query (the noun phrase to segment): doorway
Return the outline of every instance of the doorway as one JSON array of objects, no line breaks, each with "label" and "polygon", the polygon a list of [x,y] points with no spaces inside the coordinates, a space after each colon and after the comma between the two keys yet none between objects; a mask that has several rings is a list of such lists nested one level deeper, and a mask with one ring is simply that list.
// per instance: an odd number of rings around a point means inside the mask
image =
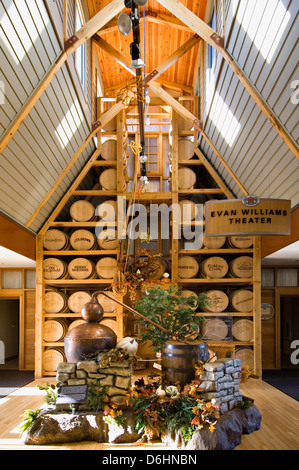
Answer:
[{"label": "doorway", "polygon": [[19,311],[20,305],[19,299],[0,299],[0,370],[19,370]]},{"label": "doorway", "polygon": [[[294,350],[295,342],[299,340],[299,308],[298,304],[299,300],[299,296],[290,296],[280,296],[280,327],[281,333],[280,337],[281,359],[281,363],[280,365],[281,369],[299,369],[298,360],[299,354],[296,355]],[[297,345],[295,349],[299,349]]]}]

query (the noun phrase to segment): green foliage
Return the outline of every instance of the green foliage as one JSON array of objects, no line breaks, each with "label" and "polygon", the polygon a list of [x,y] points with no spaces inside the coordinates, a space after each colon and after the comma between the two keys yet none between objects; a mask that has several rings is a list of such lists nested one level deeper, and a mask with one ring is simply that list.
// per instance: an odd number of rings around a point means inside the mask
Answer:
[{"label": "green foliage", "polygon": [[101,381],[97,380],[89,384],[88,391],[87,404],[91,411],[96,412],[103,411],[104,407],[108,400],[107,393],[107,387],[101,386],[100,382]]},{"label": "green foliage", "polygon": [[42,385],[37,385],[38,389],[46,391],[46,393],[45,402],[48,404],[55,404],[57,400],[58,395],[58,391],[56,385],[46,383]]},{"label": "green foliage", "polygon": [[240,409],[245,410],[249,409],[253,404],[254,403],[250,400],[246,399],[244,400],[242,400],[237,403],[239,404],[237,404]]},{"label": "green foliage", "polygon": [[[146,294],[143,298],[136,303],[135,308],[142,315],[160,325],[171,332],[171,337],[166,333],[145,320],[138,318],[138,322],[143,324],[145,328],[139,335],[139,340],[144,341],[150,340],[155,348],[154,351],[158,351],[164,343],[170,339],[182,339],[191,332],[196,333],[203,322],[203,317],[192,309],[196,308],[202,308],[209,303],[207,296],[203,293],[197,296],[184,297],[181,293],[181,288],[170,286],[168,290],[164,289],[160,286],[152,288],[149,288]],[[196,339],[201,338],[198,333]]]},{"label": "green foliage", "polygon": [[19,428],[21,434],[22,434],[29,429],[33,425],[35,421],[39,416],[42,411],[41,409],[36,410],[28,409],[20,416],[23,417],[23,421],[20,427]]}]

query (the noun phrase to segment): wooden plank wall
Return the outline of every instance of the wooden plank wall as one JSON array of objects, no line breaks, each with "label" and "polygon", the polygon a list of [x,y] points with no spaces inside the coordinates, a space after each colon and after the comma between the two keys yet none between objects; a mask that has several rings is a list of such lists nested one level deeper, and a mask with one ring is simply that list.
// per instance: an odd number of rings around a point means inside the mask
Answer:
[{"label": "wooden plank wall", "polygon": [[[213,70],[205,75],[205,99],[212,86],[217,93],[210,104],[204,109],[204,129],[239,179],[243,181],[248,191],[261,197],[272,197],[292,200],[294,206],[298,200],[299,188],[297,183],[299,176],[298,161],[255,103],[226,63],[224,63],[219,54]],[[253,2],[245,0],[241,3],[231,0],[225,2],[226,9],[225,30],[226,47],[247,75],[259,92],[272,108],[287,130],[295,140],[299,138],[299,128],[297,116],[297,107],[289,100],[292,92],[291,83],[296,77],[298,50],[297,33],[299,25],[298,4],[295,0],[288,2],[277,1]],[[280,15],[278,23],[287,25],[272,58],[269,62],[260,51],[268,40],[274,48],[276,34],[271,35],[264,26],[266,19],[272,15],[277,19],[278,12],[286,12]],[[232,145],[228,144],[221,133],[227,125],[229,116],[216,126],[211,117],[211,109],[217,109],[216,117],[220,114],[225,104],[241,126]],[[201,148],[218,170],[234,193],[240,197],[241,192],[234,181],[220,163],[209,147],[202,140]],[[214,77],[209,85],[207,78],[209,73]],[[207,64],[207,48],[205,48],[205,63]],[[235,8],[238,3],[237,14],[234,18]],[[255,18],[261,18],[258,23]],[[273,14],[273,5],[276,9]],[[232,121],[228,127],[232,126]]]},{"label": "wooden plank wall", "polygon": [[[0,169],[0,208],[15,220],[24,225],[44,198],[75,153],[90,132],[90,121],[84,112],[68,64],[64,64],[44,93],[1,154]],[[0,53],[1,70],[0,79],[4,83],[5,95],[5,102],[0,108],[0,137],[31,95],[38,84],[48,71],[61,52],[62,46],[44,2],[33,0],[29,2],[22,1],[17,3],[0,0],[0,35],[2,47]],[[38,231],[95,149],[95,143],[91,142],[30,227],[34,232]],[[88,94],[86,100],[91,99]]]}]

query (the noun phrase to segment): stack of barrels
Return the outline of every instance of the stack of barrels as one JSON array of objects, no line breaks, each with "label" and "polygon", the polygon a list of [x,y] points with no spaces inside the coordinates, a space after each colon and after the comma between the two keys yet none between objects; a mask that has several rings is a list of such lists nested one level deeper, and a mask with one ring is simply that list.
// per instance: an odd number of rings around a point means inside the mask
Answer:
[{"label": "stack of barrels", "polygon": [[249,256],[242,256],[235,258],[229,262],[221,256],[211,256],[199,261],[193,256],[183,256],[179,258],[178,273],[180,279],[190,279],[198,277],[210,279],[221,279],[227,276],[237,278],[248,279],[253,276],[253,259]]}]

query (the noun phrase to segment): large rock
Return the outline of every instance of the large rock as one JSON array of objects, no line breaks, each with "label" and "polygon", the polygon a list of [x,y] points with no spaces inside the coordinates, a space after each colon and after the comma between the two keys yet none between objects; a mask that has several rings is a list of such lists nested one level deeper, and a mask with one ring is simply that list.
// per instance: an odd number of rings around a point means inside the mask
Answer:
[{"label": "large rock", "polygon": [[188,444],[185,444],[181,431],[169,434],[163,439],[163,443],[173,448],[177,448],[189,450],[232,450],[241,443],[242,435],[245,434],[249,434],[259,429],[260,429],[261,415],[259,411],[255,405],[252,405],[249,409],[243,410],[236,408],[222,415],[217,422],[215,432],[211,432],[207,427],[203,429],[196,431]]},{"label": "large rock", "polygon": [[82,413],[73,415],[69,413],[45,414],[36,419],[32,426],[23,436],[23,442],[28,445],[44,445],[62,443],[88,441],[93,441],[103,443],[132,443],[140,439],[141,435],[133,430],[132,421],[132,413],[124,411],[124,415],[126,419],[125,425],[117,426],[105,423],[103,413]]}]

